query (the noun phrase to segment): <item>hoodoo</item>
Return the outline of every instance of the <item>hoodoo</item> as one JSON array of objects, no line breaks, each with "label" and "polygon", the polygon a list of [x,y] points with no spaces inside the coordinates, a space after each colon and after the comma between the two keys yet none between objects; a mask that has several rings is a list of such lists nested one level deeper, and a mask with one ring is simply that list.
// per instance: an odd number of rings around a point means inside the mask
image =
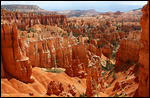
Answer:
[{"label": "hoodoo", "polygon": [[[149,2],[141,9],[130,9],[134,7],[129,7],[130,11],[122,12],[121,8],[116,11],[103,13],[102,14],[94,10],[77,10],[57,11],[53,12],[44,10],[35,5],[3,5],[1,9],[1,97],[149,97]],[[101,1],[95,1],[97,2],[96,6],[100,7]],[[45,2],[45,8],[47,4],[50,6],[49,2]],[[68,4],[72,4],[76,5],[76,2]],[[42,3],[46,1],[38,1]],[[57,5],[58,8],[61,7]]]}]

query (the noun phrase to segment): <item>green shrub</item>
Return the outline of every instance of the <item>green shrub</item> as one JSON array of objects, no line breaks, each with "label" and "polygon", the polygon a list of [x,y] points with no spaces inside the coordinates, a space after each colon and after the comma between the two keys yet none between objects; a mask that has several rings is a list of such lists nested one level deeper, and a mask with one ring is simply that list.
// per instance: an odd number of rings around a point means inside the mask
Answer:
[{"label": "green shrub", "polygon": [[25,29],[24,28],[20,28],[20,31],[25,31]]},{"label": "green shrub", "polygon": [[22,36],[24,36],[24,33],[22,31]]},{"label": "green shrub", "polygon": [[134,83],[132,82],[131,81],[129,85],[132,85]]},{"label": "green shrub", "polygon": [[79,83],[82,83],[80,82],[82,81],[78,80]]},{"label": "green shrub", "polygon": [[106,79],[106,77],[104,75],[108,72],[106,71],[103,73],[102,74],[103,78]]},{"label": "green shrub", "polygon": [[111,58],[114,59],[115,57],[115,53],[117,52],[112,51],[111,54]]},{"label": "green shrub", "polygon": [[86,37],[83,33],[82,37]]},{"label": "green shrub", "polygon": [[114,46],[117,47],[118,44],[117,41],[114,40],[110,43]]},{"label": "green shrub", "polygon": [[87,40],[87,43],[90,43],[90,40]]},{"label": "green shrub", "polygon": [[60,25],[63,25],[63,20],[61,20],[60,23]]},{"label": "green shrub", "polygon": [[128,63],[129,65],[130,62],[129,58],[126,63]]},{"label": "green shrub", "polygon": [[114,97],[119,97],[119,95],[117,94],[115,94]]},{"label": "green shrub", "polygon": [[103,47],[104,44],[102,42],[98,47],[98,49]]},{"label": "green shrub", "polygon": [[109,60],[106,60],[106,67],[107,71],[113,69],[115,65],[116,64],[112,64]]},{"label": "green shrub", "polygon": [[111,86],[111,84],[107,85],[110,86]]},{"label": "green shrub", "polygon": [[127,68],[124,72],[126,73],[127,72]]},{"label": "green shrub", "polygon": [[32,37],[33,39],[34,37],[34,33]]},{"label": "green shrub", "polygon": [[29,28],[28,31],[29,34],[31,32],[31,28]]},{"label": "green shrub", "polygon": [[79,97],[86,97],[86,94],[84,93],[79,95],[81,96]]},{"label": "green shrub", "polygon": [[126,95],[126,93],[122,92],[122,97],[125,97]]},{"label": "green shrub", "polygon": [[73,29],[75,29],[75,24],[73,24]]},{"label": "green shrub", "polygon": [[115,79],[117,78],[115,74],[114,72],[112,78]]},{"label": "green shrub", "polygon": [[76,33],[73,33],[74,38],[75,37],[76,37],[80,36]]},{"label": "green shrub", "polygon": [[50,68],[52,69],[48,68],[47,67],[46,72],[59,73],[63,72],[65,70],[58,69],[54,69]]},{"label": "green shrub", "polygon": [[62,37],[67,34],[64,33],[60,36]]},{"label": "green shrub", "polygon": [[36,29],[35,31],[31,31],[34,33],[36,33]]}]

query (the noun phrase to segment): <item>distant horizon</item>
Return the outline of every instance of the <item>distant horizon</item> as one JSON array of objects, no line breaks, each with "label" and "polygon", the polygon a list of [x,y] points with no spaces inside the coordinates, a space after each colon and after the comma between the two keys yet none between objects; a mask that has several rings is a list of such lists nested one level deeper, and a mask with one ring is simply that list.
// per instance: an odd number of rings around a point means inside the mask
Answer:
[{"label": "distant horizon", "polygon": [[130,11],[136,9],[142,8],[146,3],[147,5],[147,1],[1,1],[1,5],[36,5],[42,9],[49,11],[58,11],[75,10],[89,10],[93,9],[97,11],[98,12],[114,12],[118,11],[125,12]]}]

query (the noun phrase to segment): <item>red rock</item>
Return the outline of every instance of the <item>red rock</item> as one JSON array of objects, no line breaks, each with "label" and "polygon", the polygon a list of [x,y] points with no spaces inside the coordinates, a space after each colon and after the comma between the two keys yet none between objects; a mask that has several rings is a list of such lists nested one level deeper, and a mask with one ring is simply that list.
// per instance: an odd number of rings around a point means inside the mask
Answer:
[{"label": "red rock", "polygon": [[47,94],[49,95],[49,96],[53,94],[58,95],[64,90],[64,89],[61,83],[53,81],[52,80],[48,86]]},{"label": "red rock", "polygon": [[17,33],[17,29],[16,25],[5,24],[1,24],[1,52],[3,63],[4,71],[8,73],[14,77],[24,82],[32,82],[34,81],[30,78],[32,73],[32,67],[30,63],[29,59],[26,55],[23,50],[23,45],[20,44],[22,43],[18,40]]},{"label": "red rock", "polygon": [[111,56],[111,50],[109,46],[105,45],[102,47],[102,51],[103,55],[107,57],[108,58],[112,57]]},{"label": "red rock", "polygon": [[75,59],[79,59],[80,61],[80,63],[84,63],[85,69],[87,68],[88,64],[88,59],[86,45],[84,44],[77,44],[79,45],[72,46],[72,59],[74,60]]},{"label": "red rock", "polygon": [[117,15],[121,15],[123,13],[119,11],[118,11],[113,14]]},{"label": "red rock", "polygon": [[122,81],[121,84],[121,88],[123,88],[124,89],[126,85],[127,85],[129,84],[124,81]]},{"label": "red rock", "polygon": [[86,93],[87,97],[90,97],[95,96],[96,92],[104,92],[104,82],[103,78],[101,74],[102,69],[100,63],[100,57],[96,56],[93,56],[91,59],[91,61],[88,66],[87,71],[87,77],[86,84],[87,82],[86,86],[87,84]]},{"label": "red rock", "polygon": [[114,86],[113,91],[120,89],[120,85],[119,82],[116,82]]},{"label": "red rock", "polygon": [[32,96],[34,95],[33,92],[30,92],[29,95]]},{"label": "red rock", "polygon": [[120,43],[120,46],[115,56],[116,62],[115,67],[116,67],[124,63],[134,63],[132,62],[136,63],[138,61],[139,57],[138,53],[139,55],[139,50],[140,50],[142,46],[138,41],[134,40],[130,39],[132,40],[126,39],[122,39]]},{"label": "red rock", "polygon": [[3,65],[2,56],[1,59],[1,78],[5,76]]},{"label": "red rock", "polygon": [[77,91],[75,86],[74,85],[70,85],[69,83],[68,88],[68,92],[72,94],[72,96],[75,96]]},{"label": "red rock", "polygon": [[92,55],[96,54],[96,49],[97,49],[93,44],[89,44],[88,49],[92,54]]},{"label": "red rock", "polygon": [[80,60],[78,59],[74,59],[72,65],[73,73],[74,77],[85,78],[86,77],[86,73],[84,63],[80,63]]},{"label": "red rock", "polygon": [[142,10],[143,16],[141,18],[140,23],[142,27],[142,30],[140,42],[142,43],[144,47],[140,50],[139,55],[139,61],[142,66],[139,67],[139,89],[138,87],[137,91],[134,96],[137,97],[149,97],[149,0],[148,3],[144,6],[143,6]]},{"label": "red rock", "polygon": [[28,13],[30,14],[25,14],[21,12],[11,12],[4,10],[2,10],[1,13],[2,15],[1,16],[2,20],[6,20],[13,23],[16,22],[17,26],[19,29],[23,29],[25,30],[27,25],[29,25],[29,27],[31,27],[36,24],[50,25],[52,26],[57,25],[59,26],[62,22],[63,24],[61,25],[67,25],[67,19],[65,15],[53,15],[55,14],[51,15],[42,15],[42,14],[40,15],[34,14],[30,12]]},{"label": "red rock", "polygon": [[96,41],[93,39],[91,39],[90,42],[92,44],[96,47],[97,47],[97,41]]}]

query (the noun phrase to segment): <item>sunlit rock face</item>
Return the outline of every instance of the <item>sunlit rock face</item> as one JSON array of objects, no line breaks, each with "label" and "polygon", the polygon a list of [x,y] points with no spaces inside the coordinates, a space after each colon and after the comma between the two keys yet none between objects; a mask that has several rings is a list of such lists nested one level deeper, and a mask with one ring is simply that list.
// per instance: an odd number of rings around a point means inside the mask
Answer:
[{"label": "sunlit rock face", "polygon": [[[1,63],[2,63],[1,67],[3,67],[2,69],[2,73],[5,72],[18,79],[24,82],[33,82],[33,80],[31,78],[32,71],[32,67],[30,63],[29,59],[26,55],[25,46],[23,42],[19,39],[18,40],[17,33],[17,29],[16,25],[8,24],[1,24]],[[1,75],[4,76],[4,74]]]},{"label": "sunlit rock face", "polygon": [[116,62],[115,67],[121,66],[123,64],[128,63],[126,64],[131,63],[129,64],[134,63],[138,62],[139,58],[139,52],[142,46],[143,45],[139,42],[135,40],[131,39],[122,39],[120,45],[120,46],[115,56]]},{"label": "sunlit rock face", "polygon": [[102,72],[102,68],[100,64],[100,57],[98,56],[92,56],[91,59],[91,61],[88,66],[87,71],[87,78],[86,82],[87,80],[86,85],[87,85],[86,92],[87,97],[99,96],[98,95],[97,96],[98,92],[104,92],[104,87],[105,89],[104,84],[104,80],[101,73]]},{"label": "sunlit rock face", "polygon": [[41,15],[34,14],[31,12],[28,13],[30,14],[25,14],[21,12],[10,12],[5,10],[1,10],[1,21],[4,20],[9,21],[11,23],[16,23],[18,28],[24,30],[28,29],[26,27],[26,26],[31,27],[34,25],[38,24],[47,25],[56,26],[54,25],[60,26],[60,25],[64,26],[67,25],[67,19],[65,15],[54,15],[56,14],[45,15],[41,14]]},{"label": "sunlit rock face", "polygon": [[111,50],[109,46],[108,45],[104,45],[102,48],[102,51],[103,55],[107,57],[108,58],[112,57],[111,56]]},{"label": "sunlit rock face", "polygon": [[136,98],[137,96],[140,97],[149,97],[149,0],[148,2],[142,9],[143,16],[141,18],[140,23],[142,27],[142,30],[140,42],[143,44],[143,48],[140,50],[139,55],[139,61],[141,65],[139,68],[139,87],[136,93],[135,94]]},{"label": "sunlit rock face", "polygon": [[65,72],[70,76],[72,77],[75,76],[82,78],[85,78],[86,76],[86,69],[88,64],[88,60],[86,44],[84,44],[82,40],[83,40],[81,36],[79,42],[75,41],[78,40],[72,36],[66,36],[62,37],[62,38],[58,36],[54,36],[54,37],[45,38],[33,41],[29,41],[29,46],[28,51],[29,59],[31,62],[32,67],[36,67],[34,66],[46,68],[58,67],[65,68],[66,70]]},{"label": "sunlit rock face", "polygon": [[48,86],[47,95],[51,95],[54,94],[58,96],[59,96],[63,97],[61,96],[66,97],[73,97],[74,96],[75,97],[77,91],[75,86],[73,85],[68,84],[67,87],[63,87],[65,86],[61,83],[53,81],[51,81]]}]

